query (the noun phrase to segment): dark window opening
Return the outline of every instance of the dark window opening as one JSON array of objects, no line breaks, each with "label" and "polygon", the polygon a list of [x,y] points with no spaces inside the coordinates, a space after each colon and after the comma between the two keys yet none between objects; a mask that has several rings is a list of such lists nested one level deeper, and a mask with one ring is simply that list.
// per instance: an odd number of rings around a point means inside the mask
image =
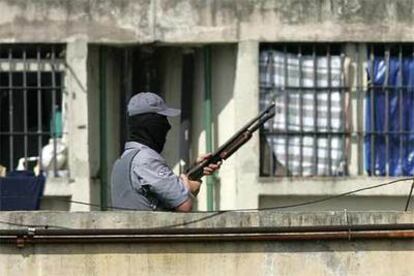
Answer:
[{"label": "dark window opening", "polygon": [[45,159],[42,160],[42,149],[50,143],[54,153],[49,165],[52,168],[57,169],[56,153],[57,149],[56,141],[50,142],[50,138],[60,138],[62,134],[62,102],[63,80],[64,74],[63,69],[64,45],[8,45],[2,44],[0,48],[0,164],[9,171],[17,169],[32,169],[37,165],[39,170],[50,169],[43,167]]}]

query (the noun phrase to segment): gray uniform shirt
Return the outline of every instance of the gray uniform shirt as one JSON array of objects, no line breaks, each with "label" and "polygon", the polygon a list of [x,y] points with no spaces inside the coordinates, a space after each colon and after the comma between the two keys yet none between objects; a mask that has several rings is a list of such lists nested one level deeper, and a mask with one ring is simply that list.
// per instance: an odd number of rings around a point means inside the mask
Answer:
[{"label": "gray uniform shirt", "polygon": [[113,207],[141,210],[169,210],[174,209],[184,202],[189,198],[187,189],[178,176],[175,175],[167,164],[164,158],[158,153],[152,149],[142,144],[135,142],[126,142],[125,149],[120,159],[115,162],[112,173],[111,194]]}]

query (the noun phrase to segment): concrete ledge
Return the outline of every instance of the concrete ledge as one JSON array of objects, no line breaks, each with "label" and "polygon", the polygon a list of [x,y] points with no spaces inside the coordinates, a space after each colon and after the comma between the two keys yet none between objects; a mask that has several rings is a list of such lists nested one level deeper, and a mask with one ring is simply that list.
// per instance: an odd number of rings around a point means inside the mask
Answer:
[{"label": "concrete ledge", "polygon": [[48,177],[46,180],[45,188],[44,192],[44,196],[53,197],[53,196],[68,197],[72,196],[72,192],[71,188],[70,179],[68,178],[54,178]]},{"label": "concrete ledge", "polygon": [[36,212],[0,212],[0,229],[9,229],[22,228],[23,225],[58,227],[81,229],[98,229],[151,228],[161,227],[196,228],[251,227],[289,227],[312,226],[363,225],[378,224],[407,224],[414,223],[414,212],[277,212],[271,211],[249,212],[227,212],[215,213],[211,212],[199,213],[142,212],[133,211],[117,212],[56,212],[38,211]]},{"label": "concrete ledge", "polygon": [[[387,183],[391,184],[380,187],[366,190],[355,193],[353,196],[408,196],[413,179],[408,177],[405,181],[403,178],[369,177],[358,176],[354,177],[324,177],[284,178],[260,177],[257,182],[258,183],[257,188],[259,194],[286,196],[296,195],[301,196],[328,196],[335,195],[373,186]],[[399,181],[394,183],[389,183],[393,181]]]},{"label": "concrete ledge", "polygon": [[[365,239],[349,240],[347,235],[343,240],[321,240],[277,241],[266,238],[253,241],[234,240],[200,241],[184,242],[175,240],[161,243],[157,237],[148,242],[139,243],[128,240],[116,240],[112,243],[104,239],[87,242],[83,239],[71,239],[63,244],[57,243],[59,237],[45,238],[43,243],[29,243],[31,233],[35,234],[37,230],[17,225],[0,224],[2,232],[21,232],[28,236],[12,237],[8,243],[6,238],[0,245],[0,275],[109,275],[186,275],[193,275],[196,269],[198,275],[373,275],[412,275],[413,246],[412,238],[398,239]],[[217,214],[211,213],[192,213],[188,214],[141,212],[99,212],[79,213],[57,212],[0,212],[0,222],[6,221],[23,224],[58,226],[72,228],[93,230],[97,229],[165,227],[180,224],[178,227],[198,228],[205,233],[210,229],[222,227],[285,226],[310,226],[383,224],[412,224],[414,220],[414,213],[392,212],[295,212],[230,212]],[[58,231],[67,229],[54,229]]]}]

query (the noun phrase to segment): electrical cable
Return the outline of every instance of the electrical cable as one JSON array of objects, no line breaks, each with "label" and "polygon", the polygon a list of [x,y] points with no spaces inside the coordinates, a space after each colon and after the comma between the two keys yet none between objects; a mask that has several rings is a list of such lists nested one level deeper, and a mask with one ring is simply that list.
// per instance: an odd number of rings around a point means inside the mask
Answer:
[{"label": "electrical cable", "polygon": [[[189,221],[177,224],[167,225],[159,228],[169,228],[183,226],[206,220],[219,215],[226,213],[233,212],[262,211],[278,210],[283,209],[306,206],[342,197],[359,192],[366,190],[374,189],[394,184],[400,182],[408,181],[412,180],[414,184],[414,178],[403,178],[387,182],[358,189],[353,190],[336,195],[324,197],[319,199],[293,204],[276,206],[272,207],[262,208],[231,209],[211,212],[201,211],[194,211],[191,213],[206,213],[210,215],[204,217]],[[67,229],[64,227],[52,225],[32,225],[1,220],[0,219],[0,224],[10,225],[15,226],[32,227],[51,228],[62,228]],[[72,203],[96,207],[102,207],[98,204],[94,204],[78,201],[58,199],[58,200]],[[111,206],[106,207],[113,210],[122,210],[137,211],[148,212],[145,210],[137,210],[130,208],[126,208]]]},{"label": "electrical cable", "polygon": [[[271,210],[284,209],[304,206],[318,203],[331,200],[337,198],[343,197],[348,195],[363,191],[377,188],[390,185],[399,182],[409,181],[412,180],[414,184],[414,178],[401,178],[403,179],[398,179],[383,183],[362,188],[353,190],[336,195],[324,197],[316,200],[301,202],[301,203],[285,205],[262,208],[233,209],[221,210],[219,212],[225,212],[246,211],[258,211]],[[102,207],[98,204],[94,204],[78,201],[59,199],[56,200],[66,201],[65,202],[78,204],[90,206],[95,207]],[[107,208],[115,210],[121,210],[144,211],[148,210],[138,210],[131,208],[127,208],[112,206],[107,206]],[[191,213],[206,213],[206,211],[194,211]],[[164,212],[169,212],[168,210]]]},{"label": "electrical cable", "polygon": [[405,208],[405,211],[407,211],[409,206],[412,195],[414,188],[414,179],[413,182],[411,186],[411,187],[407,200]]}]

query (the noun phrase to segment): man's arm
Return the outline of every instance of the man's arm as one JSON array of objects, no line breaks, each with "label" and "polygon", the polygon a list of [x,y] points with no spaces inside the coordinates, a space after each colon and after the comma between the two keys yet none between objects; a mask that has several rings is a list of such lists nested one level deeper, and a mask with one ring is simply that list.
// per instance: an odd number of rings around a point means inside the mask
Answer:
[{"label": "man's arm", "polygon": [[177,206],[175,210],[177,211],[184,212],[190,212],[192,209],[193,204],[193,200],[197,195],[199,192],[201,184],[201,182],[197,181],[192,181],[188,179],[186,175],[183,174],[179,176],[181,180],[188,190],[191,195],[189,193],[188,199],[178,206]]},{"label": "man's arm", "polygon": [[191,198],[189,197],[188,199],[178,206],[177,206],[175,210],[181,212],[190,212],[192,209],[193,203]]},{"label": "man's arm", "polygon": [[[193,201],[198,194],[200,190],[200,187],[202,182],[198,180],[189,180],[187,176],[188,175],[183,174],[179,176],[181,180],[190,193],[188,199],[174,209],[177,211],[184,212],[188,212],[192,211]],[[221,161],[219,162],[210,164],[204,168],[204,175],[210,175],[220,168],[222,162]],[[198,163],[211,157],[211,153],[207,153],[209,154],[200,155],[197,159]]]}]

